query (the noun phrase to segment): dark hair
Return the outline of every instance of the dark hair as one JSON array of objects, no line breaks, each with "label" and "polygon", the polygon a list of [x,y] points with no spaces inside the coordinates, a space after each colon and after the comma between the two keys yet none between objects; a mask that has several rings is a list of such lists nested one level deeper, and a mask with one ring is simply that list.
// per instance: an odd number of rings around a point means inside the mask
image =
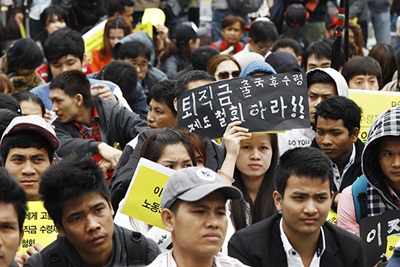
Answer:
[{"label": "dark hair", "polygon": [[207,72],[202,70],[193,70],[186,73],[179,79],[177,81],[175,85],[175,93],[178,94],[188,90],[188,84],[195,81],[201,81],[201,80],[213,82],[216,80],[214,76]]},{"label": "dark hair", "polygon": [[[235,169],[234,176],[235,181],[233,185],[240,189],[243,194],[243,199],[250,205],[251,223],[253,224],[276,213],[276,209],[272,197],[274,189],[275,172],[275,168],[278,162],[279,153],[278,148],[277,134],[269,134],[271,138],[271,144],[273,152],[269,169],[267,171],[264,175],[263,180],[258,191],[257,196],[253,204],[239,171],[236,167]],[[231,208],[232,220],[236,231],[237,231],[247,226],[246,219],[246,213],[247,207],[243,200],[231,200]]]},{"label": "dark hair", "polygon": [[301,48],[302,52],[303,51],[309,46],[310,42],[309,38],[307,36],[307,27],[305,26],[303,26],[299,28],[289,27],[287,27],[284,32],[281,36],[281,38],[285,39],[289,39],[293,40],[297,42]]},{"label": "dark hair", "polygon": [[392,78],[395,71],[398,70],[399,65],[397,60],[397,56],[395,51],[391,45],[380,43],[378,43],[371,49],[368,55],[368,56],[373,58],[378,62],[381,67],[382,73],[382,79],[379,84],[379,88],[383,88],[386,84],[392,81]]},{"label": "dark hair", "polygon": [[217,69],[220,63],[224,61],[231,61],[236,64],[239,70],[240,73],[241,71],[241,67],[239,63],[233,56],[229,55],[221,54],[220,54],[213,56],[208,62],[207,68],[207,72],[214,76],[215,76],[216,72]]},{"label": "dark hair", "polygon": [[26,193],[15,179],[11,177],[7,170],[3,167],[0,167],[0,202],[7,204],[12,204],[16,212],[18,218],[18,222],[19,232],[22,233],[23,231],[23,225],[26,215],[28,209],[27,206],[27,197]]},{"label": "dark hair", "polygon": [[130,99],[133,93],[137,89],[138,76],[136,68],[131,63],[121,60],[114,60],[103,67],[100,72],[100,76],[102,80],[107,80],[115,83],[120,87],[122,92],[125,99]]},{"label": "dark hair", "polygon": [[110,202],[110,192],[105,180],[103,171],[99,167],[89,154],[84,157],[72,154],[62,159],[58,164],[52,166],[42,174],[41,181],[39,187],[39,192],[42,196],[44,203],[44,205],[54,223],[62,225],[62,215],[65,202],[80,198],[86,194],[91,193],[97,193],[103,197],[108,202]]},{"label": "dark hair", "polygon": [[[196,133],[181,129],[176,130],[180,132],[186,136],[190,143],[195,153],[197,152],[202,159],[203,163],[204,165],[207,159],[206,153],[206,149],[204,141],[200,135]],[[196,163],[198,161],[196,156]]]},{"label": "dark hair", "polygon": [[353,134],[355,128],[360,129],[360,125],[362,110],[354,101],[343,96],[335,96],[325,100],[318,105],[316,110],[315,117],[315,125],[317,125],[318,117],[334,120],[338,120],[342,119],[344,126],[349,130],[349,136]]},{"label": "dark hair", "polygon": [[83,103],[85,107],[92,107],[92,103],[91,88],[90,83],[86,76],[82,71],[78,70],[69,70],[71,71],[66,71],[62,73],[53,79],[50,83],[50,90],[57,89],[61,89],[66,94],[70,97],[74,97],[78,94],[81,94],[83,98]]},{"label": "dark hair", "polygon": [[6,109],[10,110],[19,114],[21,113],[20,106],[18,102],[15,98],[10,95],[2,93],[0,93],[0,109]]},{"label": "dark hair", "polygon": [[58,21],[63,22],[65,22],[67,26],[68,24],[68,18],[67,14],[64,10],[64,9],[59,6],[55,5],[51,5],[44,9],[40,15],[40,23],[41,31],[38,37],[42,45],[44,45],[45,40],[48,38],[48,34],[45,28],[52,22]]},{"label": "dark hair", "polygon": [[382,74],[381,67],[377,61],[371,57],[367,56],[368,57],[355,56],[348,61],[344,64],[342,70],[342,74],[348,85],[350,80],[354,77],[358,75],[371,75],[376,76],[379,84],[379,86],[381,86],[382,78]]},{"label": "dark hair", "polygon": [[227,15],[221,22],[221,29],[227,28],[228,27],[238,22],[240,23],[240,27],[243,32],[243,27],[245,26],[245,22],[243,18],[241,16],[231,15]]},{"label": "dark hair", "polygon": [[251,37],[254,43],[262,42],[267,41],[275,42],[279,37],[277,30],[273,22],[269,21],[256,21],[251,24],[249,31],[249,37]]},{"label": "dark hair", "polygon": [[166,146],[174,144],[183,143],[191,159],[194,166],[196,166],[195,154],[191,144],[186,136],[182,130],[175,130],[167,128],[163,128],[160,132],[157,132],[149,136],[143,143],[140,149],[139,155],[138,159],[142,157],[150,160],[154,162],[158,161],[162,154]]},{"label": "dark hair", "polygon": [[[21,115],[11,110],[7,109],[0,108],[0,137],[2,136],[5,130],[13,119]],[[1,149],[1,144],[0,147]],[[1,167],[1,163],[0,165]]]},{"label": "dark hair", "polygon": [[44,137],[39,133],[34,131],[26,130],[28,131],[19,132],[11,134],[6,135],[3,139],[0,147],[2,160],[5,164],[10,149],[15,148],[33,148],[40,149],[44,148],[47,151],[50,163],[51,163],[54,157],[54,150],[52,144]]},{"label": "dark hair", "polygon": [[206,71],[208,62],[212,57],[220,53],[214,48],[210,46],[201,46],[194,51],[191,58],[192,65],[194,70],[202,70]]},{"label": "dark hair", "polygon": [[84,46],[84,42],[81,34],[74,30],[67,28],[62,29],[58,30],[51,35],[46,41],[43,48],[44,54],[49,64],[52,64],[56,62],[60,59],[65,56],[71,55],[78,58],[81,62],[83,59],[85,49]]},{"label": "dark hair", "polygon": [[136,57],[142,56],[146,58],[150,61],[151,57],[151,51],[149,47],[142,42],[138,41],[130,41],[121,44],[118,49],[118,59],[127,59],[125,58],[133,59],[138,58]]},{"label": "dark hair", "polygon": [[24,38],[18,40],[11,45],[10,46],[7,52],[7,65],[8,69],[7,73],[15,72],[16,74],[20,69],[34,70],[40,65],[42,64],[43,60],[43,55],[41,50],[33,39],[29,38]]},{"label": "dark hair", "polygon": [[326,72],[316,69],[318,70],[313,70],[307,73],[307,85],[309,88],[312,84],[316,83],[320,83],[331,84],[335,86],[337,92],[337,88],[335,80],[328,74]]},{"label": "dark hair", "polygon": [[35,103],[39,105],[41,109],[41,114],[43,118],[45,114],[45,107],[43,102],[39,96],[29,91],[22,91],[13,95],[14,98],[20,103],[24,101],[31,102]]},{"label": "dark hair", "polygon": [[111,48],[109,37],[111,28],[112,29],[122,29],[124,33],[124,36],[126,36],[133,32],[132,25],[129,20],[125,17],[121,16],[116,16],[114,17],[110,17],[105,25],[103,37],[103,45],[101,49],[99,50],[101,59],[102,58],[109,57],[111,57],[112,53],[112,46]]},{"label": "dark hair", "polygon": [[280,48],[285,48],[287,47],[292,48],[296,56],[300,56],[302,54],[302,50],[303,50],[300,45],[297,41],[289,38],[283,38],[275,42],[275,43],[271,49],[271,52],[275,52],[276,51]]},{"label": "dark hair", "polygon": [[115,16],[116,12],[117,13],[121,15],[125,12],[125,6],[129,7],[133,7],[134,5],[134,1],[130,0],[114,0],[112,1],[107,1],[109,2],[108,11],[108,16],[110,17]]},{"label": "dark hair", "polygon": [[175,93],[175,83],[177,82],[170,80],[164,80],[157,83],[150,89],[149,98],[150,100],[153,99],[158,102],[165,102],[165,103],[171,111],[175,118],[177,116],[177,112],[174,107],[174,100],[176,96]]},{"label": "dark hair", "polygon": [[320,60],[318,59],[326,58],[331,60],[332,56],[332,46],[327,43],[329,42],[325,41],[321,41],[317,42],[314,42],[309,45],[305,50],[303,54],[302,61],[302,66],[305,70],[307,68],[308,58],[312,55],[314,55],[316,59]]},{"label": "dark hair", "polygon": [[318,179],[323,182],[328,181],[330,185],[333,178],[333,174],[330,160],[324,152],[316,148],[310,147],[302,147],[288,150],[280,157],[276,172],[276,189],[283,199],[287,181],[291,175],[294,175],[301,178],[312,179]]}]

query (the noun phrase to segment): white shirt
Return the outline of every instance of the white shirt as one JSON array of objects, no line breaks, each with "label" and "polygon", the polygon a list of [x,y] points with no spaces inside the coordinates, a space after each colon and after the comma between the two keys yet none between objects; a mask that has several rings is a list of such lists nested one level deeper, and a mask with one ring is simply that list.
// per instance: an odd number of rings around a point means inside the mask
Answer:
[{"label": "white shirt", "polygon": [[[219,253],[214,256],[214,261],[212,267],[239,267],[248,266],[243,264],[238,260],[234,258],[228,256],[221,253]],[[173,250],[170,250],[159,255],[148,267],[177,267],[177,265],[174,259],[172,254]]]},{"label": "white shirt", "polygon": [[348,169],[349,169],[354,162],[355,161],[356,153],[356,149],[354,144],[353,142],[352,148],[352,152],[350,156],[349,161],[344,168],[343,171],[342,175],[341,176],[338,167],[335,163],[331,161],[332,168],[334,177],[334,181],[337,191],[339,191],[341,184],[343,181],[343,177]]},{"label": "white shirt", "polygon": [[[288,267],[304,267],[300,254],[293,248],[284,232],[282,224],[282,218],[280,221],[280,231],[281,235],[280,235],[284,248],[287,258],[287,263]],[[318,241],[318,246],[310,265],[310,267],[319,267],[320,265],[320,261],[321,257],[325,250],[325,238],[323,229],[322,227],[320,228],[321,232],[320,237]]]}]

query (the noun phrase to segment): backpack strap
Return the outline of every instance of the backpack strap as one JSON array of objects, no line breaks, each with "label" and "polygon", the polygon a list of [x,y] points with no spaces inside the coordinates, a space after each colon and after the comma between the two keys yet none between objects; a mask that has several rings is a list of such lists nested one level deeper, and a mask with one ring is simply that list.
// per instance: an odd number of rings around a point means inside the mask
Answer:
[{"label": "backpack strap", "polygon": [[135,265],[142,265],[140,266],[146,265],[147,251],[147,241],[146,237],[141,234],[140,232],[130,231],[121,227],[123,234],[125,242],[127,255],[128,265],[128,266]]},{"label": "backpack strap", "polygon": [[353,198],[355,209],[357,222],[359,223],[361,219],[367,216],[367,181],[366,177],[363,175],[357,179],[352,185],[352,190]]}]

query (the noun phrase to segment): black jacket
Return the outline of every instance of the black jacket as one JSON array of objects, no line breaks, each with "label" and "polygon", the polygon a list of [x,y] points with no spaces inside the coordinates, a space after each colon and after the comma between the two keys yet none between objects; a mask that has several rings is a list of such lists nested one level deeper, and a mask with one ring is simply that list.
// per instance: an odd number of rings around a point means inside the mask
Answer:
[{"label": "black jacket", "polygon": [[[245,264],[254,267],[287,267],[287,260],[282,241],[281,242],[279,223],[281,215],[277,214],[240,230],[233,235],[228,244],[228,255],[232,257],[236,258]],[[321,257],[320,266],[327,267],[365,267],[364,254],[360,239],[356,236],[328,222],[322,226],[324,231],[326,248]]]},{"label": "black jacket", "polygon": [[[335,188],[334,183],[332,183],[334,193],[335,192],[342,192],[344,188],[348,187],[348,186],[352,185],[355,180],[362,175],[361,160],[362,153],[365,145],[364,144],[360,139],[357,139],[357,141],[355,144],[356,154],[354,163],[349,168],[344,175],[343,180],[339,189]],[[311,147],[319,148],[318,144],[316,142],[315,137],[311,143]]]}]

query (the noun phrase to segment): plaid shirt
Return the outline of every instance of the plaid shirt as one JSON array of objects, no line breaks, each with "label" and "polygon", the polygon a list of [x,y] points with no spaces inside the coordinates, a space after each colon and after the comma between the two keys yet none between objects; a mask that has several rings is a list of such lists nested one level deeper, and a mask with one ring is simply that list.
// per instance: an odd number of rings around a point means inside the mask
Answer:
[{"label": "plaid shirt", "polygon": [[[81,123],[79,123],[75,121],[73,123],[74,125],[78,130],[84,139],[93,139],[97,141],[101,142],[100,125],[100,119],[98,111],[96,107],[94,107],[93,110],[93,115],[91,121],[91,135],[89,132],[87,128]],[[92,158],[96,161],[94,162],[99,162],[103,159],[101,155],[99,153],[92,155]],[[109,182],[113,174],[113,170],[107,170],[107,182]]]},{"label": "plaid shirt", "polygon": [[391,108],[376,117],[370,128],[367,141],[362,156],[362,167],[364,175],[366,176],[368,181],[367,190],[367,216],[370,217],[379,215],[388,210],[400,209],[397,205],[396,201],[388,189],[383,177],[377,175],[380,171],[373,170],[373,162],[377,162],[378,156],[371,147],[373,147],[377,140],[387,136],[400,136],[400,106]]}]

